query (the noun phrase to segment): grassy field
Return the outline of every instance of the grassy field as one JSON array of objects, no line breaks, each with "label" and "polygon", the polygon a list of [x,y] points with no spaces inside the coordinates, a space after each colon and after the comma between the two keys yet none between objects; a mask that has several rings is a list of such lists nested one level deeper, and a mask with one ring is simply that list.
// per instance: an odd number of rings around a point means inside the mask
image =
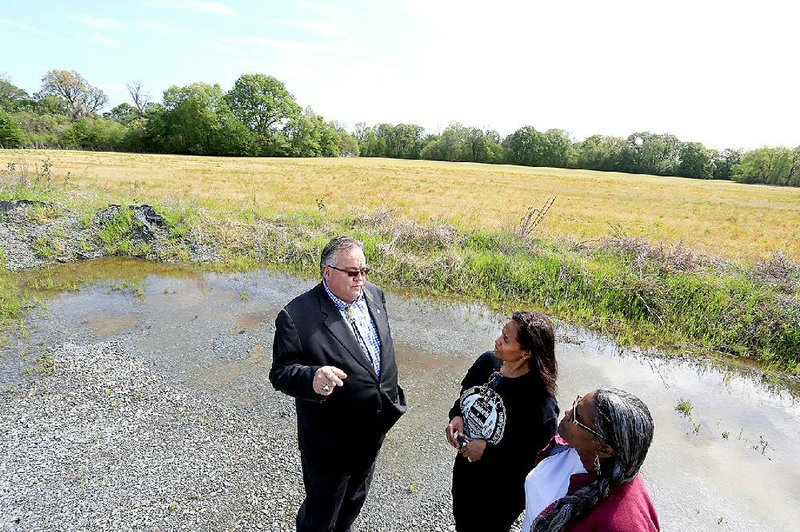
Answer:
[{"label": "grassy field", "polygon": [[389,206],[401,217],[423,223],[444,221],[460,228],[507,229],[517,225],[529,206],[539,207],[551,196],[558,198],[540,227],[539,235],[583,242],[610,236],[641,237],[652,244],[674,245],[678,242],[695,251],[748,262],[764,259],[779,251],[795,261],[800,261],[800,189],[655,176],[516,166],[361,158],[351,159],[280,159],[200,157],[41,150],[0,150],[0,169],[11,163],[34,174],[47,160],[53,177],[66,176],[82,190],[105,191],[111,197],[126,196],[153,203],[179,199],[214,208],[252,207],[277,212],[305,211],[324,206],[326,213],[337,217]]},{"label": "grassy field", "polygon": [[[522,309],[537,310],[614,337],[619,344],[659,348],[673,353],[719,355],[756,362],[761,368],[800,375],[800,190],[673,178],[566,170],[373,159],[241,159],[47,151],[0,151],[0,199],[34,199],[62,203],[78,215],[89,237],[52,231],[36,240],[36,255],[53,262],[67,239],[101,247],[107,254],[188,263],[197,244],[213,247],[216,267],[241,270],[264,266],[309,276],[317,275],[320,248],[334,235],[349,234],[364,241],[372,280],[391,288],[482,302],[506,312]],[[127,208],[99,226],[94,214],[111,204],[151,204],[167,219],[167,239],[157,247],[135,239],[141,233]],[[20,323],[26,303],[25,289],[52,283],[47,272],[33,283],[0,268],[0,323]],[[534,235],[521,235],[513,230],[529,206],[541,206],[551,195],[558,198]],[[37,206],[27,214],[37,225],[60,217],[59,210]]]}]

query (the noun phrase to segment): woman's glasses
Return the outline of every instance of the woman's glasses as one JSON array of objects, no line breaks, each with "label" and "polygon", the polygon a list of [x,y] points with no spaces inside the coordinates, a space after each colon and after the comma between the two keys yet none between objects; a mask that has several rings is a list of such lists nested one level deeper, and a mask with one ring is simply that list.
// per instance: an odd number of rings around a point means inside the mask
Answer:
[{"label": "woman's glasses", "polygon": [[572,422],[579,427],[589,432],[601,440],[605,442],[607,440],[603,436],[593,429],[582,423],[578,419],[578,405],[583,396],[578,395],[573,403],[572,410]]},{"label": "woman's glasses", "polygon": [[345,273],[350,277],[355,278],[362,274],[366,277],[369,272],[370,272],[370,268],[366,267],[356,270],[349,270],[343,269],[330,265],[327,266],[333,269]]}]

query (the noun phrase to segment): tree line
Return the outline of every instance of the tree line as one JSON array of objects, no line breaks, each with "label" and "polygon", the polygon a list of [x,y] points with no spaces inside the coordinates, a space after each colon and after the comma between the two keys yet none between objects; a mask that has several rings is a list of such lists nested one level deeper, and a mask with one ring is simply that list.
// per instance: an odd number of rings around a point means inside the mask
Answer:
[{"label": "tree line", "polygon": [[163,93],[161,102],[154,102],[139,81],[127,84],[130,100],[102,113],[109,97],[75,71],[52,70],[43,75],[41,89],[32,95],[0,77],[0,147],[48,147],[178,154],[291,157],[363,156],[523,165],[653,174],[708,179],[728,179],[748,183],[800,186],[800,148],[766,147],[748,151],[710,149],[697,142],[683,142],[673,135],[637,131],[626,138],[596,134],[578,142],[561,129],[538,130],[531,126],[522,127],[504,138],[496,132],[453,123],[438,134],[429,134],[420,125],[383,123],[371,126],[359,122],[351,132],[336,122],[327,122],[310,108],[302,108],[280,80],[264,74],[241,75],[227,93],[219,85],[200,82],[181,87],[172,86]]}]

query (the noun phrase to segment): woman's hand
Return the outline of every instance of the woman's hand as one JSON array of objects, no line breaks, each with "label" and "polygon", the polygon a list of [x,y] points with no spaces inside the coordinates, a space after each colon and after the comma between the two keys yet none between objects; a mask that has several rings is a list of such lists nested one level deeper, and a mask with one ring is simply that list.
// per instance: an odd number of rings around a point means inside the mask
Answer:
[{"label": "woman's hand", "polygon": [[451,419],[449,424],[447,425],[445,433],[450,444],[452,446],[457,449],[459,449],[459,442],[455,439],[459,436],[463,435],[464,426],[463,425],[463,419],[461,416],[457,416]]},{"label": "woman's hand", "polygon": [[481,459],[487,444],[485,440],[478,439],[474,440],[470,440],[459,452],[470,462],[475,462]]}]

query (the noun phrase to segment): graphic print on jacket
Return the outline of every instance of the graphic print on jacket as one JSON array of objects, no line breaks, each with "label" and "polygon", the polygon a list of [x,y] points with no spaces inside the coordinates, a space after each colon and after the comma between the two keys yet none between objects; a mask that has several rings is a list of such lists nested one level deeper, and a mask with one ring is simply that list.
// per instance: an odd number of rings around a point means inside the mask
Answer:
[{"label": "graphic print on jacket", "polygon": [[468,388],[461,394],[460,401],[461,410],[463,414],[465,432],[470,439],[482,439],[494,445],[502,440],[506,424],[506,409],[502,398],[494,389],[494,378],[490,378],[490,383]]}]

